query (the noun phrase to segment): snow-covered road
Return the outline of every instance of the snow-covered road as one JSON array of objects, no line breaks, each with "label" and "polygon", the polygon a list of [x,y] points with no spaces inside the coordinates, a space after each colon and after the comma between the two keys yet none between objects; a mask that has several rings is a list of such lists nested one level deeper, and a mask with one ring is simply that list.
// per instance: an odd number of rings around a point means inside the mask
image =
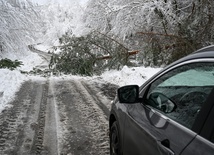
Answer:
[{"label": "snow-covered road", "polygon": [[[86,77],[82,77],[70,75],[63,75],[59,77],[52,76],[48,77],[44,77],[25,75],[21,74],[18,70],[11,71],[7,69],[0,69],[0,155],[88,155],[103,155],[109,154],[108,121],[109,110],[117,88],[124,85],[131,84],[136,84],[141,85],[150,77],[161,69],[138,67],[131,68],[124,66],[122,70],[118,71],[113,70],[107,71],[100,76]],[[34,53],[23,60],[24,65],[19,70],[30,71],[34,67],[43,69],[48,67],[46,56],[39,57]]]},{"label": "snow-covered road", "polygon": [[19,92],[17,92],[15,99],[11,104],[11,108],[6,109],[0,113],[0,155],[10,155],[14,154],[21,155],[32,155],[36,154],[53,155],[91,155],[89,154],[98,155],[109,154],[108,129],[108,116],[110,105],[116,90],[117,86],[109,84],[103,84],[85,80],[83,79],[58,79],[51,78],[47,80],[31,80],[24,83]]}]

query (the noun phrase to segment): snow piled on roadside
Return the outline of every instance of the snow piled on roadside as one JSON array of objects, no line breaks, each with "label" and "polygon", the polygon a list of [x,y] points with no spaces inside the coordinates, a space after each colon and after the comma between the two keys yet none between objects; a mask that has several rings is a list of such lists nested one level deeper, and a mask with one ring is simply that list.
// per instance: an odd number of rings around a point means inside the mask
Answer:
[{"label": "snow piled on roadside", "polygon": [[16,70],[12,71],[7,69],[0,69],[0,112],[1,114],[2,110],[9,106],[8,103],[13,100],[14,96],[15,98],[15,93],[18,91],[21,86],[23,82],[28,80],[28,78],[27,76],[20,73],[21,72]]},{"label": "snow piled on roadside", "polygon": [[152,76],[156,73],[162,69],[160,68],[153,68],[147,67],[149,68],[141,67],[134,67],[130,68],[126,66],[125,65],[121,71],[111,70],[113,71],[107,71],[102,74],[101,77],[104,81],[115,84],[120,86],[129,85],[135,85],[135,84],[140,86],[141,85]]},{"label": "snow piled on roadside", "polygon": [[55,76],[49,78],[51,79],[58,80],[68,80],[73,79],[77,80],[80,79],[84,79],[90,81],[94,81],[108,83],[114,84],[120,86],[120,87],[126,85],[138,85],[140,86],[151,77],[156,73],[162,69],[162,68],[141,67],[130,67],[124,66],[121,71],[114,70],[110,70],[105,72],[99,76],[88,77],[84,77],[71,75],[63,75],[59,77]]},{"label": "snow piled on roadside", "polygon": [[32,53],[27,56],[22,58],[20,58],[23,63],[23,65],[15,70],[12,71],[8,69],[0,69],[0,114],[5,108],[10,106],[8,103],[12,101],[13,101],[16,92],[19,91],[20,88],[22,84],[26,81],[30,80],[30,79],[34,80],[38,80],[45,79],[40,77],[29,76],[22,74],[21,74],[20,70],[25,71],[29,71],[33,69],[34,67],[39,65],[44,64],[44,62],[40,56],[37,55],[39,54],[33,53]]},{"label": "snow piled on roadside", "polygon": [[29,54],[29,55],[25,57],[20,60],[21,61],[23,62],[23,65],[17,69],[24,71],[29,71],[33,70],[34,67],[41,65],[48,65],[48,63],[42,59],[39,55],[35,53],[33,53]]}]

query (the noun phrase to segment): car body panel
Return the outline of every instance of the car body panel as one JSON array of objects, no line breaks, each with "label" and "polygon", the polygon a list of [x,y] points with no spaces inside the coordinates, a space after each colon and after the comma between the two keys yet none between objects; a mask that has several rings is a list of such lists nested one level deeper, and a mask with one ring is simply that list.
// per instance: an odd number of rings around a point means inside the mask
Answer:
[{"label": "car body panel", "polygon": [[[172,155],[176,154],[187,155],[199,155],[204,154],[209,155],[214,154],[214,144],[209,141],[209,137],[214,139],[214,125],[213,121],[214,113],[214,106],[213,101],[209,102],[205,107],[202,107],[201,111],[195,122],[192,130],[189,129],[170,119],[165,115],[154,109],[142,103],[127,104],[125,103],[119,103],[117,99],[116,99],[112,106],[111,113],[116,119],[119,123],[120,132],[121,132],[120,136],[122,141],[121,147],[123,155],[128,155],[132,154],[136,155],[140,154],[153,155],[161,155],[165,154]],[[198,62],[214,62],[214,51],[208,51],[198,52],[194,53],[175,62],[160,71],[143,84],[140,88],[140,97],[143,97],[151,83],[163,75],[171,70],[183,65]],[[214,96],[214,90],[212,90],[209,100],[212,100],[212,96]],[[203,128],[210,127],[209,134],[208,134],[206,129]],[[203,138],[199,135],[204,133]]]},{"label": "car body panel", "polygon": [[[181,153],[184,148],[193,140],[196,135],[197,134],[173,121],[167,118],[161,114],[139,103],[134,104],[128,109],[128,113],[125,124],[124,147],[124,155],[131,153],[137,155],[141,152],[143,152],[148,155],[159,154],[177,154]],[[164,141],[168,141],[168,146],[163,145]],[[175,138],[175,136],[178,137],[180,138]],[[138,137],[143,137],[142,139]]]},{"label": "car body panel", "polygon": [[[121,142],[122,143],[123,143],[124,139],[123,138],[125,128],[124,128],[126,117],[126,104],[123,104],[116,101],[117,103],[118,104],[113,104],[111,109],[112,109],[110,113],[111,113],[110,115],[110,119],[113,117],[114,119],[109,121],[111,122],[110,123],[109,125],[111,126],[112,122],[113,123],[114,120],[115,118],[116,120],[117,121],[119,126],[118,127],[120,132],[119,134],[121,135],[119,135]],[[121,147],[123,147],[123,146],[121,143]],[[108,127],[110,128],[112,127],[110,127]]]}]

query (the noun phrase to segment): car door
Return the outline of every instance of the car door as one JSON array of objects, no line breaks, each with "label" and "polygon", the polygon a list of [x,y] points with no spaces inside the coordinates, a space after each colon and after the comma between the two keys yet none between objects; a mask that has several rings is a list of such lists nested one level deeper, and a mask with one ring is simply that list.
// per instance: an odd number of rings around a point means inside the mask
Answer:
[{"label": "car door", "polygon": [[[213,60],[201,60],[185,62],[168,69],[154,78],[146,85],[141,89],[142,101],[143,102],[130,105],[127,106],[127,117],[125,123],[124,143],[123,144],[124,155],[128,155],[133,154],[138,155],[143,154],[150,155],[169,154],[167,155],[179,154],[192,142],[197,135],[197,130],[198,132],[203,125],[197,125],[196,118],[199,117],[200,111],[205,103],[213,88],[214,84],[213,75],[214,77],[214,65]],[[205,121],[202,117],[201,121]],[[192,155],[191,151],[188,155]]]},{"label": "car door", "polygon": [[[214,115],[214,102],[213,98],[214,94],[214,88],[211,93],[208,100],[201,110],[201,114],[200,112],[201,117],[200,117],[195,120],[200,122],[200,118],[202,117],[206,117],[206,121],[204,123],[203,128],[199,131],[198,131],[199,133],[194,139],[184,150],[181,155],[189,155],[191,152],[192,154],[209,155],[214,154],[214,125],[213,121]],[[208,114],[208,115],[205,114],[209,113]]]}]

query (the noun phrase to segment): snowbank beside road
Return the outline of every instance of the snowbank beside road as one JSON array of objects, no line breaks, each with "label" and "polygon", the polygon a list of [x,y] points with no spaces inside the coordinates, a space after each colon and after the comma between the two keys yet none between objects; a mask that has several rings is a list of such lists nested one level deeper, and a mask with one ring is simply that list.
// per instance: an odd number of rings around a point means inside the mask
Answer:
[{"label": "snowbank beside road", "polygon": [[22,74],[18,71],[13,71],[6,69],[0,69],[0,113],[5,107],[9,107],[8,102],[12,101],[14,97],[16,92],[17,92],[24,81],[28,80],[28,77]]},{"label": "snowbank beside road", "polygon": [[[20,61],[23,62],[23,65],[22,65],[15,70],[12,71],[8,69],[0,69],[0,113],[7,107],[11,105],[7,104],[12,101],[14,99],[15,95],[15,94],[19,89],[21,87],[22,83],[30,79],[32,79],[32,77],[22,74],[21,74],[19,70],[25,71],[29,71],[34,69],[33,68],[42,64],[46,64],[38,54],[34,53],[32,53],[25,57],[20,56]],[[36,77],[37,79],[40,77]]]},{"label": "snowbank beside road", "polygon": [[22,63],[24,64],[17,69],[24,71],[30,71],[34,69],[32,68],[42,65],[47,65],[48,67],[48,63],[45,61],[39,56],[38,55],[37,53],[33,53],[29,54],[29,55],[25,57],[20,60],[20,61],[24,62]]},{"label": "snowbank beside road", "polygon": [[106,81],[120,86],[129,85],[135,84],[140,86],[141,85],[148,79],[156,73],[162,69],[160,68],[153,68],[147,67],[149,68],[141,67],[134,67],[130,68],[126,66],[125,65],[121,71],[112,70],[114,71],[107,71],[101,75],[102,79]]}]

